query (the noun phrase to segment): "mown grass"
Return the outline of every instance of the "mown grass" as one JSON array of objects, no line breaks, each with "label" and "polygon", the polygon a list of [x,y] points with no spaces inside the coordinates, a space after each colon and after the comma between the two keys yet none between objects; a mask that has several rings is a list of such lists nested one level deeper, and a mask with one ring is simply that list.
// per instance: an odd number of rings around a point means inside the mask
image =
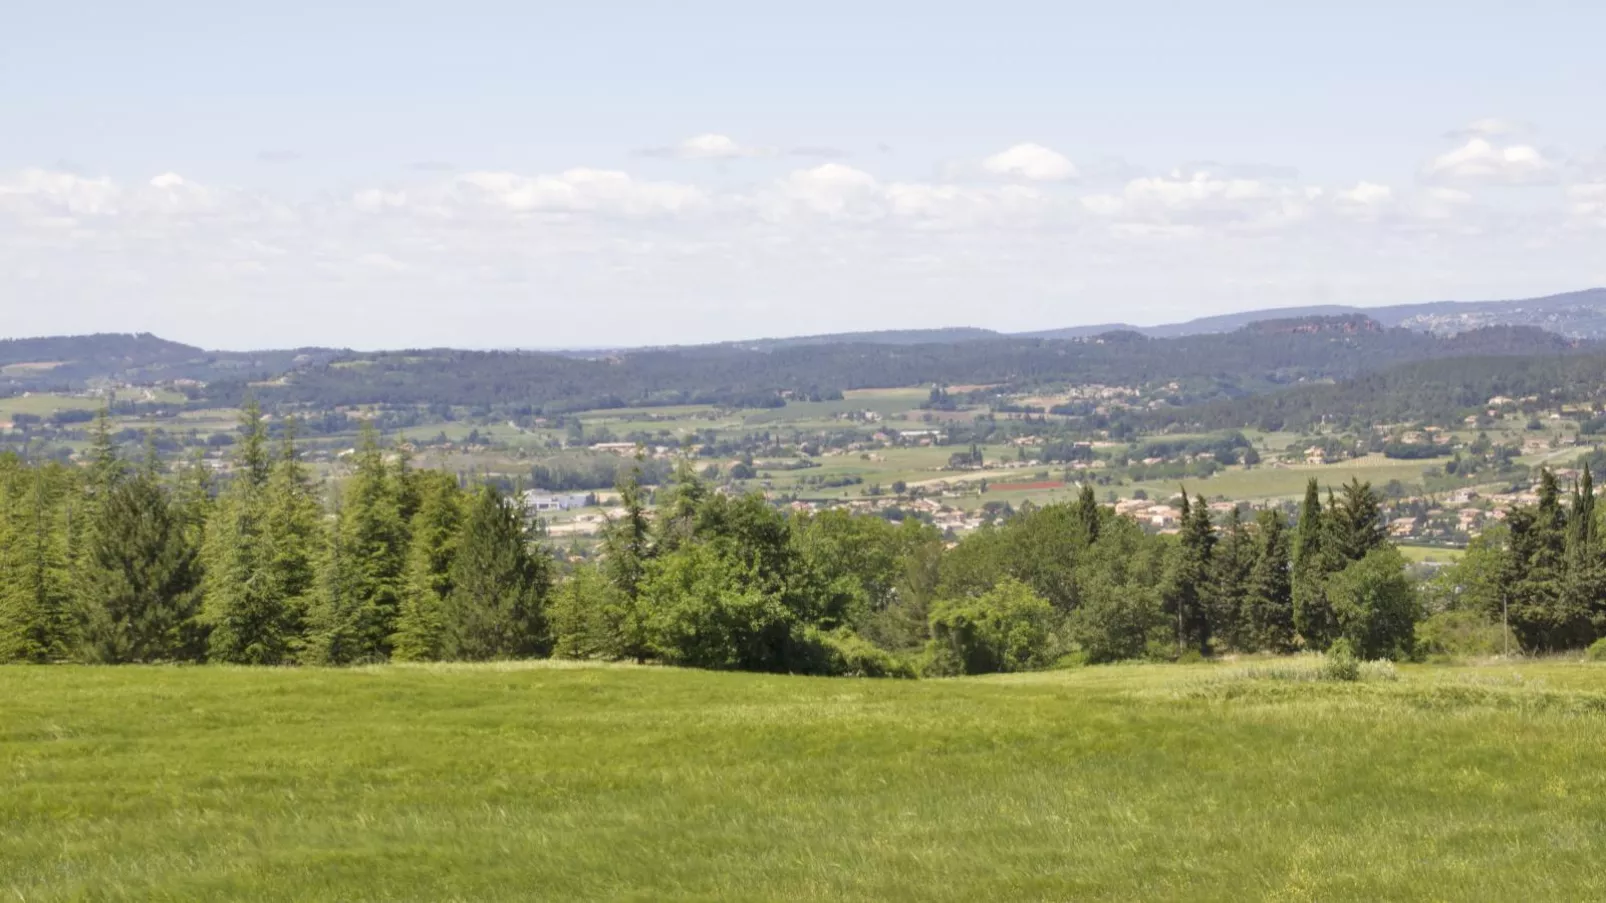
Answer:
[{"label": "mown grass", "polygon": [[1397,680],[1344,684],[1243,676],[1239,665],[1109,667],[989,678],[911,682],[797,678],[626,667],[491,666],[381,667],[343,671],[162,668],[0,668],[0,896],[20,899],[571,900],[1154,900],[1577,900],[1606,898],[1606,667],[1563,663],[1475,668],[1402,668]]}]

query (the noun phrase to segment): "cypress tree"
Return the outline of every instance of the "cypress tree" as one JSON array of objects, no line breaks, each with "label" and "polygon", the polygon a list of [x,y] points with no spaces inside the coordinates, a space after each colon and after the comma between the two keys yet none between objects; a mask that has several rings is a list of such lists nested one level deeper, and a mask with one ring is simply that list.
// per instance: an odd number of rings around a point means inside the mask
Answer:
[{"label": "cypress tree", "polygon": [[[607,619],[619,635],[610,639],[610,646],[619,656],[644,661],[648,654],[641,589],[648,563],[656,551],[652,544],[651,525],[645,506],[639,480],[639,464],[615,484],[624,513],[621,518],[609,522],[602,533],[602,572],[618,592],[620,611]],[[605,596],[600,593],[581,593],[588,584],[583,581],[572,587],[575,600],[593,601]]]},{"label": "cypress tree", "polygon": [[1330,546],[1333,541],[1333,532],[1326,524],[1328,518],[1322,507],[1316,478],[1310,478],[1296,524],[1293,542],[1292,586],[1293,620],[1299,637],[1308,648],[1326,649],[1337,635],[1337,623],[1325,590],[1325,578],[1331,570],[1330,561],[1336,557]]},{"label": "cypress tree", "polygon": [[1283,514],[1275,509],[1266,509],[1257,516],[1252,562],[1246,585],[1245,602],[1250,642],[1253,649],[1287,653],[1293,648],[1295,631],[1289,552],[1289,537]]},{"label": "cypress tree", "polygon": [[295,423],[287,421],[281,449],[266,482],[266,501],[263,514],[263,533],[267,592],[282,611],[281,623],[285,638],[283,646],[291,656],[297,656],[304,646],[306,621],[316,587],[318,553],[323,537],[323,511],[311,476],[301,461],[295,443]]},{"label": "cypress tree", "polygon": [[1246,607],[1248,583],[1254,560],[1254,551],[1239,508],[1234,506],[1221,532],[1221,538],[1216,547],[1212,568],[1214,577],[1211,595],[1211,617],[1214,633],[1234,649],[1248,649],[1252,643]]},{"label": "cypress tree", "polygon": [[1168,607],[1176,622],[1178,648],[1192,644],[1202,656],[1209,654],[1212,636],[1213,572],[1212,561],[1216,538],[1208,507],[1202,495],[1191,504],[1184,490],[1181,505],[1181,526],[1178,544],[1173,551],[1165,592]]},{"label": "cypress tree", "polygon": [[489,484],[481,487],[467,506],[459,545],[450,571],[451,589],[445,600],[443,653],[446,658],[476,660],[529,656],[544,652],[548,648],[542,607],[550,583],[550,568],[544,553],[530,551],[523,511]]},{"label": "cypress tree", "polygon": [[1099,535],[1101,514],[1092,483],[1084,483],[1079,493],[1075,508],[1076,519],[1081,526],[1088,544],[1096,542]]},{"label": "cypress tree", "polygon": [[452,589],[451,566],[456,553],[462,522],[462,493],[453,476],[440,472],[418,476],[419,509],[412,519],[405,588],[397,620],[397,630],[392,642],[394,658],[406,661],[434,660],[440,657],[444,631],[444,604]]},{"label": "cypress tree", "polygon": [[1328,521],[1333,539],[1333,551],[1340,560],[1334,570],[1341,568],[1347,563],[1361,560],[1370,552],[1385,545],[1387,541],[1387,534],[1382,515],[1381,500],[1369,483],[1363,483],[1355,477],[1342,487],[1340,497],[1329,505]]}]

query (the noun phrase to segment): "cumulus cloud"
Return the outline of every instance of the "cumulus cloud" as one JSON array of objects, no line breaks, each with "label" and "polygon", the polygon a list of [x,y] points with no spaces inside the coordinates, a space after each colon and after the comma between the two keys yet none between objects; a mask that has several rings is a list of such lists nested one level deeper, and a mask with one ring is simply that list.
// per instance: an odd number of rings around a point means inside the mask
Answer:
[{"label": "cumulus cloud", "polygon": [[700,188],[687,184],[638,180],[622,171],[575,168],[556,175],[525,176],[508,172],[470,172],[457,177],[445,188],[449,200],[519,213],[592,213],[639,217],[689,212],[705,206],[708,198]]},{"label": "cumulus cloud", "polygon": [[706,133],[690,137],[673,146],[647,148],[637,152],[643,156],[666,157],[687,160],[714,160],[718,161],[773,156],[777,154],[776,148],[744,145],[724,134]]},{"label": "cumulus cloud", "polygon": [[1429,179],[1443,181],[1478,182],[1493,184],[1529,184],[1550,180],[1555,166],[1536,147],[1524,144],[1498,145],[1482,137],[1473,137],[1461,146],[1436,157],[1427,164],[1423,172]]},{"label": "cumulus cloud", "polygon": [[[1280,185],[1253,179],[1222,177],[1206,171],[1175,171],[1168,176],[1139,178],[1129,181],[1120,194],[1095,194],[1082,198],[1082,206],[1093,214],[1116,220],[1122,226],[1199,226],[1212,224],[1233,230],[1277,228],[1295,223],[1309,214],[1311,203],[1322,195],[1321,188]],[[1152,230],[1127,228],[1123,231],[1147,234]]]},{"label": "cumulus cloud", "polygon": [[1079,173],[1071,160],[1056,151],[1035,143],[1021,143],[988,157],[982,161],[982,169],[995,176],[1036,181],[1062,181],[1075,178]]}]

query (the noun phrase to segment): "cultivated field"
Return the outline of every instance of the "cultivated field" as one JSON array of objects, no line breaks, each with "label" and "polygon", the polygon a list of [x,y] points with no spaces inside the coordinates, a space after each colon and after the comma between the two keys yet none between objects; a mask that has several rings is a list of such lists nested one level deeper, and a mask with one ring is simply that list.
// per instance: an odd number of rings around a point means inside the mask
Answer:
[{"label": "cultivated field", "polygon": [[380,667],[340,671],[203,667],[0,667],[0,897],[20,899],[571,900],[1594,900],[1606,897],[1606,666],[1563,663],[1401,669],[1398,681],[1324,683],[1256,677],[1246,669],[1287,663],[1114,667],[1004,677],[898,682],[559,665]]}]

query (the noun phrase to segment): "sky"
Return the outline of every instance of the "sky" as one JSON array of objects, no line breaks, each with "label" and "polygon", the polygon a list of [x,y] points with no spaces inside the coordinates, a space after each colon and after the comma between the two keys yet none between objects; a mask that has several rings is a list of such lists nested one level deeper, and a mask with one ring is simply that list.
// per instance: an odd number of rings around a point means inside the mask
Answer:
[{"label": "sky", "polygon": [[1262,307],[1521,298],[1606,284],[1606,4],[1446,2],[1257,3],[887,2],[305,2],[7,0],[0,40],[0,336],[143,330],[209,347],[585,347],[680,343],[857,330],[969,325],[1015,331],[1117,321],[1146,325]]}]

